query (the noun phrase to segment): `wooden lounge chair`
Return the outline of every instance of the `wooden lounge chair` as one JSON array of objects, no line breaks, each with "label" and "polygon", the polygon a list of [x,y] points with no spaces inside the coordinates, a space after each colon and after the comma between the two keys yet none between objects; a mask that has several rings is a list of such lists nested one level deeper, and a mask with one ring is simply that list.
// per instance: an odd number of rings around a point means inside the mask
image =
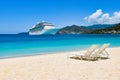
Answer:
[{"label": "wooden lounge chair", "polygon": [[90,60],[92,58],[90,56],[93,52],[94,54],[94,52],[98,47],[98,45],[92,45],[87,51],[78,53],[74,53],[72,57],[73,58],[78,58],[84,60]]},{"label": "wooden lounge chair", "polygon": [[99,59],[106,58],[107,59],[109,55],[107,51],[106,52],[106,48],[111,44],[108,43],[106,44],[102,44],[104,45],[95,52],[95,53],[90,56],[93,58],[101,58]]}]

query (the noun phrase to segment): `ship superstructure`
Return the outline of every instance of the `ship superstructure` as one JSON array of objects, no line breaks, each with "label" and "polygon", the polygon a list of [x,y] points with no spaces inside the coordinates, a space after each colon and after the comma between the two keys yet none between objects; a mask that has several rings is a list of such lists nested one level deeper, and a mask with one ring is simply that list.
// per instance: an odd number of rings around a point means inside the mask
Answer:
[{"label": "ship superstructure", "polygon": [[41,22],[37,24],[38,25],[32,26],[34,27],[29,30],[29,35],[36,35],[43,34],[47,31],[54,29],[54,25],[50,23],[45,22]]}]

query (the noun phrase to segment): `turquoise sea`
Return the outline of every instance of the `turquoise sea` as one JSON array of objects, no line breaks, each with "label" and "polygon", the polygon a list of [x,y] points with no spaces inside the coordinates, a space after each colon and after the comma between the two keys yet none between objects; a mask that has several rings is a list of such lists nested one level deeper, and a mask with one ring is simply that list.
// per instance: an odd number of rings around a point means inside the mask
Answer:
[{"label": "turquoise sea", "polygon": [[87,34],[71,35],[45,35],[33,36],[18,34],[20,35],[10,34],[4,34],[0,35],[0,58],[10,57],[23,56],[31,55],[44,54],[48,54],[58,52],[72,51],[77,50],[82,50],[87,48],[93,44],[97,44],[101,45],[105,43],[109,43],[111,44],[110,47],[120,47],[120,35],[106,34],[102,35],[104,34],[99,35],[97,34]]}]

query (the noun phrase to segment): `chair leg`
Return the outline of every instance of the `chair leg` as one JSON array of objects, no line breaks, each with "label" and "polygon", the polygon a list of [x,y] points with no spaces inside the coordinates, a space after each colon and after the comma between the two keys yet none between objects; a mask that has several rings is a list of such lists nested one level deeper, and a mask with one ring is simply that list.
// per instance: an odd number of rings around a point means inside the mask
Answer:
[{"label": "chair leg", "polygon": [[109,55],[107,51],[105,49],[105,52],[108,58]]}]

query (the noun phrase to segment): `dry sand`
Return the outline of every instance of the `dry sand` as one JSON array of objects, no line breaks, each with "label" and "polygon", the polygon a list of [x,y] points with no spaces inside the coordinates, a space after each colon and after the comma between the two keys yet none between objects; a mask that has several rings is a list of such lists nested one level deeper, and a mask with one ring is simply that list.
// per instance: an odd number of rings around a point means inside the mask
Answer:
[{"label": "dry sand", "polygon": [[40,55],[36,56],[22,57],[14,58],[4,59],[0,59],[0,80],[120,80],[120,48],[110,48],[106,50],[108,51],[110,55],[110,59],[94,61],[87,61],[72,59],[68,58],[68,55],[72,53],[71,52],[67,52],[63,53],[54,54]]}]

